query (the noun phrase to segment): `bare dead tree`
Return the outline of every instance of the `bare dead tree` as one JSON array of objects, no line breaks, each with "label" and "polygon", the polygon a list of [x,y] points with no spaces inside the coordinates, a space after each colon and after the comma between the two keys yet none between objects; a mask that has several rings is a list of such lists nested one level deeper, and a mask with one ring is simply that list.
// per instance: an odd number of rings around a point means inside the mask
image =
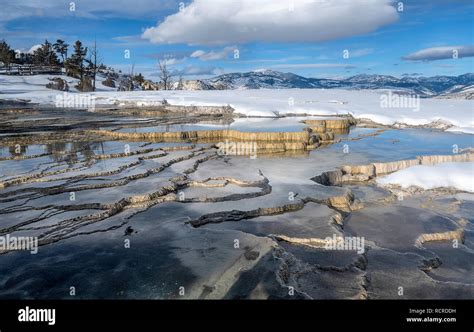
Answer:
[{"label": "bare dead tree", "polygon": [[133,63],[130,70],[129,71],[129,76],[127,80],[127,91],[133,91],[134,89],[134,71],[135,63]]},{"label": "bare dead tree", "polygon": [[166,60],[159,60],[158,64],[159,66],[159,72],[160,70],[159,76],[163,85],[164,90],[170,90],[173,82],[172,81],[172,75],[167,66]]},{"label": "bare dead tree", "polygon": [[93,82],[93,91],[97,90],[96,89],[96,77],[100,67],[101,66],[97,64],[102,60],[98,59],[98,52],[97,45],[96,41],[94,41],[94,45],[90,50],[89,48],[90,56],[88,61],[89,65],[89,69]]}]

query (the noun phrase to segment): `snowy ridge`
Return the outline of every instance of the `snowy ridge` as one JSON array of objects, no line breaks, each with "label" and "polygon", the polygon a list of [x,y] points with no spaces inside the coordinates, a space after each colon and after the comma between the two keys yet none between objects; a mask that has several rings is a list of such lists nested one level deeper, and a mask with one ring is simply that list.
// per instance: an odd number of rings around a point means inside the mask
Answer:
[{"label": "snowy ridge", "polygon": [[[321,88],[330,89],[334,88],[357,89],[386,89],[397,90],[406,93],[417,94],[423,96],[437,96],[450,95],[468,89],[473,89],[474,85],[474,74],[466,74],[458,76],[440,76],[430,77],[406,76],[399,78],[387,75],[372,75],[362,74],[339,80],[333,79],[308,78],[291,73],[286,73],[270,70],[261,70],[245,73],[234,73],[224,74],[210,79],[204,80],[208,86],[202,89],[286,89],[297,88],[304,89]],[[462,98],[462,94],[457,97]]]}]

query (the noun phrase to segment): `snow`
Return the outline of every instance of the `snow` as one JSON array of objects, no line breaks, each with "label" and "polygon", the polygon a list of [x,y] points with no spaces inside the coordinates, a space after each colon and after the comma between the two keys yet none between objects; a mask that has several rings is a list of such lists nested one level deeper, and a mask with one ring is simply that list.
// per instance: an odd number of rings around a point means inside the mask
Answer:
[{"label": "snow", "polygon": [[[50,83],[49,78],[58,77],[65,79],[69,86],[70,92],[78,93],[74,86],[78,84],[78,79],[69,77],[64,75],[56,75],[40,74],[38,75],[25,76],[11,75],[0,75],[0,99],[31,99],[32,102],[46,104],[54,104],[55,96],[59,93],[63,93],[59,91],[46,88],[46,84]],[[98,75],[96,84],[98,92],[112,91],[116,91],[116,88],[112,88],[101,85],[105,78]]]},{"label": "snow", "polygon": [[441,163],[433,166],[419,165],[410,167],[380,178],[376,180],[379,185],[387,185],[392,184],[401,186],[403,188],[407,188],[411,186],[417,186],[424,189],[447,188],[454,188],[463,191],[474,192],[474,162],[449,162],[447,163]]},{"label": "snow", "polygon": [[[408,125],[427,125],[436,121],[443,121],[455,127],[450,130],[473,133],[474,129],[474,101],[463,99],[441,99],[419,98],[419,110],[412,107],[384,107],[383,98],[387,98],[389,91],[385,90],[306,89],[268,89],[246,90],[212,90],[188,91],[184,90],[160,91],[143,91],[119,92],[115,89],[103,86],[100,78],[97,84],[98,91],[93,93],[96,99],[96,105],[132,105],[146,106],[160,104],[164,98],[171,104],[183,105],[232,106],[237,113],[249,116],[273,117],[277,114],[288,114],[333,115],[350,114],[357,118],[365,118],[381,124],[390,125],[397,123],[402,123]],[[0,75],[0,99],[27,99],[37,103],[54,105],[58,91],[45,88],[49,75],[23,76],[8,76]],[[75,79],[67,78],[68,82]],[[71,88],[75,85],[70,83]]]},{"label": "snow", "polygon": [[454,132],[459,132],[471,134],[474,134],[474,128],[472,127],[452,127],[450,128],[449,128],[445,131]]}]

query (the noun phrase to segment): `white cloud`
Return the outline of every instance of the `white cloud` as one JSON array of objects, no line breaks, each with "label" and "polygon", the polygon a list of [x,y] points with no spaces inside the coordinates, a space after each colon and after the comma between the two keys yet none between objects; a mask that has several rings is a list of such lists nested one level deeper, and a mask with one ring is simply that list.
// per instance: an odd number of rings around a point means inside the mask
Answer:
[{"label": "white cloud", "polygon": [[197,58],[203,61],[218,60],[226,59],[236,48],[235,46],[233,47],[226,47],[223,49],[219,51],[212,51],[206,52],[202,50],[197,50],[190,55],[190,57],[195,58]]},{"label": "white cloud", "polygon": [[202,50],[197,50],[193,52],[190,56],[190,57],[199,58],[203,56],[205,56],[206,52],[205,52]]},{"label": "white cloud", "polygon": [[161,62],[168,66],[172,66],[183,62],[187,59],[183,58],[181,59],[175,58],[165,58],[160,60]]},{"label": "white cloud", "polygon": [[87,0],[73,1],[75,4],[75,12],[70,11],[70,5],[71,1],[45,0],[38,1],[24,0],[20,0],[8,1],[6,0],[1,2],[0,23],[7,22],[16,19],[26,17],[55,17],[60,18],[74,16],[89,18],[120,17],[124,16],[137,18],[150,17],[156,17],[157,13],[172,10],[175,8],[179,8],[179,4],[174,0],[141,0],[127,1],[107,0],[95,1],[97,0]]},{"label": "white cloud", "polygon": [[428,48],[417,51],[401,58],[404,60],[415,61],[429,61],[445,59],[451,59],[455,58],[456,53],[458,58],[470,57],[474,56],[474,46],[467,45],[469,46],[448,46]]},{"label": "white cloud", "polygon": [[215,44],[243,43],[256,41],[267,42],[316,42],[358,35],[374,31],[380,27],[397,21],[398,13],[392,5],[392,0],[295,0],[291,1],[285,0],[222,0],[194,0],[182,10],[166,18],[155,26],[145,30],[142,37],[156,43],[173,43],[202,44],[206,45]]},{"label": "white cloud", "polygon": [[349,50],[349,53],[350,57],[361,57],[367,55],[372,54],[374,50],[371,48],[363,48],[365,49]]},{"label": "white cloud", "polygon": [[214,75],[218,74],[219,69],[216,67],[210,66],[206,67],[202,67],[191,65],[189,65],[181,69],[173,71],[173,75],[178,76],[199,76],[210,75]]}]

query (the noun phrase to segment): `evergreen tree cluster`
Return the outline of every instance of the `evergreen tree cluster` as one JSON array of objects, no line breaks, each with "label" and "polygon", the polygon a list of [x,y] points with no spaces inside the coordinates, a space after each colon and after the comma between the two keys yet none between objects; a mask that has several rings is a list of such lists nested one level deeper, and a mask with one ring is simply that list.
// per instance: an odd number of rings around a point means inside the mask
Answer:
[{"label": "evergreen tree cluster", "polygon": [[5,40],[0,40],[0,65],[9,68],[12,64],[25,65],[36,65],[52,67],[60,67],[64,68],[66,75],[80,80],[76,87],[81,91],[94,91],[97,72],[106,66],[99,63],[97,47],[95,43],[91,49],[84,47],[81,41],[77,40],[73,46],[72,54],[68,57],[69,44],[62,40],[58,39],[54,44],[47,40],[31,53],[15,52]]},{"label": "evergreen tree cluster", "polygon": [[[142,88],[142,86],[146,81],[142,74],[135,75],[132,70],[130,74],[124,75],[119,71],[117,72],[111,68],[104,65],[99,59],[97,45],[95,42],[91,47],[85,47],[79,39],[72,46],[59,39],[53,43],[46,40],[32,52],[15,52],[5,40],[0,40],[0,67],[9,68],[13,65],[27,65],[42,66],[54,68],[63,68],[67,76],[79,79],[79,83],[75,87],[81,92],[95,91],[96,87],[96,77],[99,72],[103,73],[107,78],[103,84],[110,87],[116,87],[120,90],[124,90],[129,91]],[[165,65],[163,68],[166,75],[167,88],[171,85],[170,74]],[[49,86],[55,86],[54,82]]]}]

